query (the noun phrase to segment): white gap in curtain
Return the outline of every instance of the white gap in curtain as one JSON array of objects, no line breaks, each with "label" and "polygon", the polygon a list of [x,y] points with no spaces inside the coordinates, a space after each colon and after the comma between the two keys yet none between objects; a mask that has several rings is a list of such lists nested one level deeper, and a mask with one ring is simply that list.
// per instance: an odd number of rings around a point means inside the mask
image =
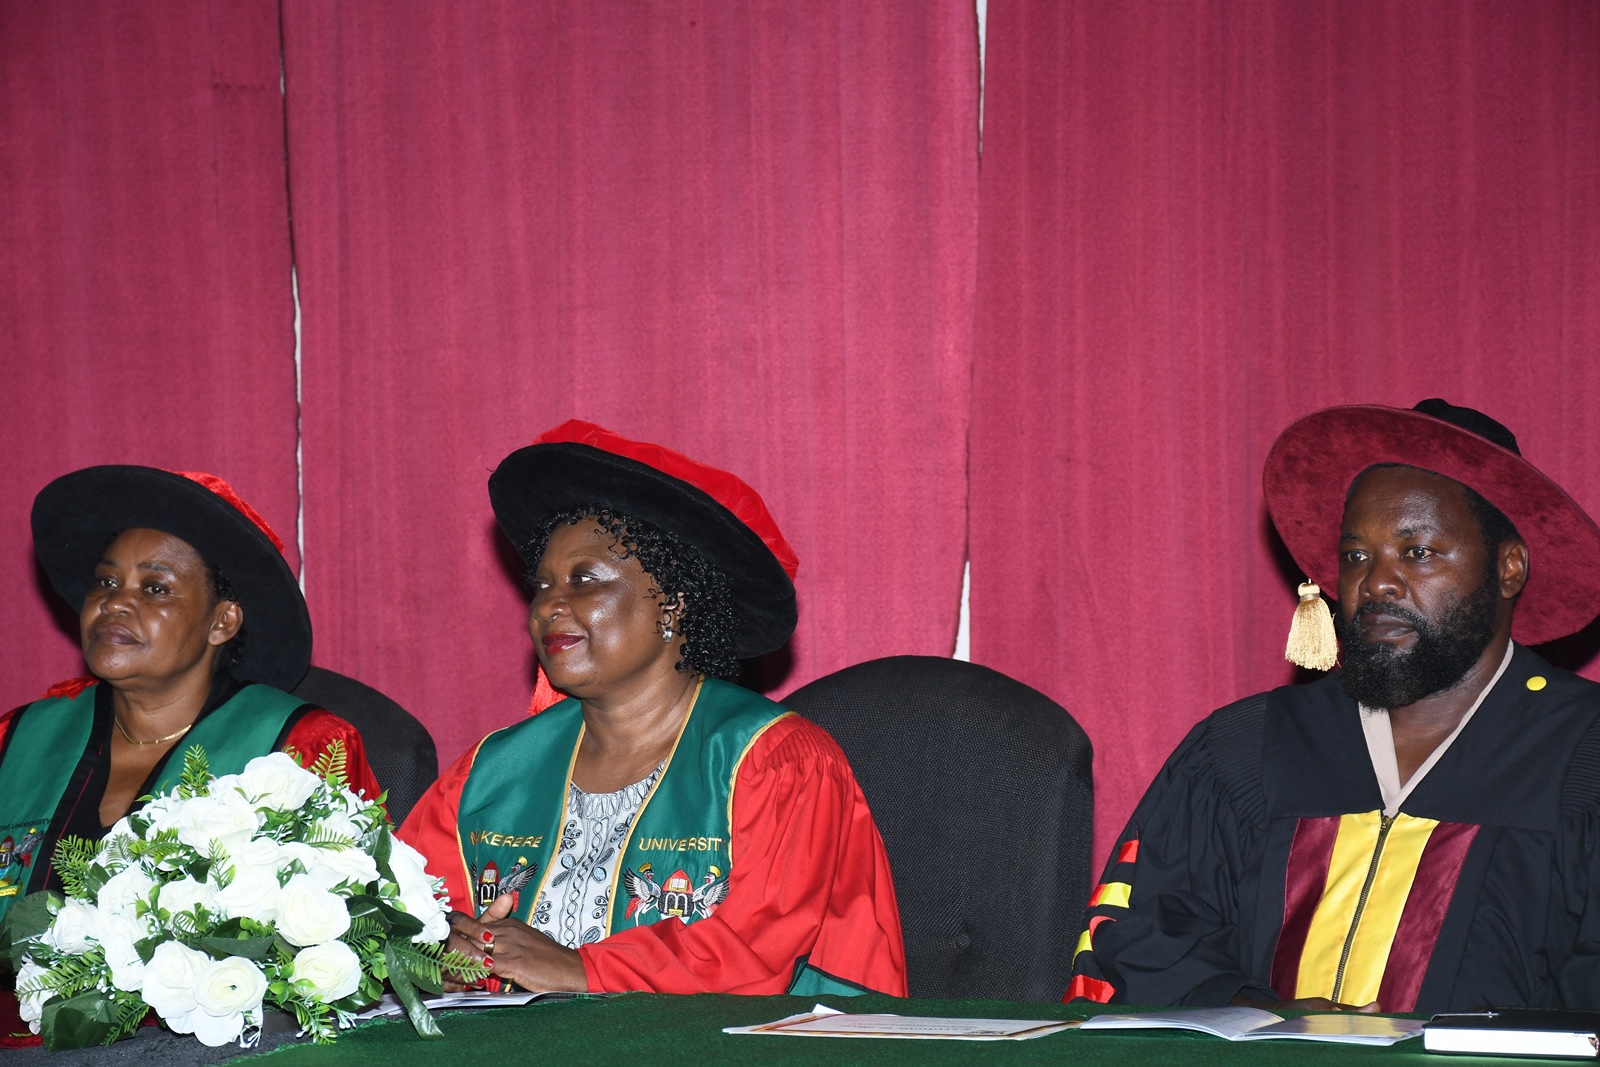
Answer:
[{"label": "white gap in curtain", "polygon": [[[957,632],[953,658],[959,660],[970,661],[970,557],[965,561]],[[975,8],[980,64],[979,98],[977,111],[978,129],[978,144],[980,160],[982,149],[984,85],[986,54],[986,26],[987,0],[975,0]]]},{"label": "white gap in curtain", "polygon": [[[294,248],[291,229],[290,239],[291,259],[290,283],[293,306],[294,357],[296,405],[296,446],[297,492],[296,539],[298,557],[297,579],[303,596],[305,590],[305,550],[304,521],[305,517],[303,452],[302,347],[302,315],[298,289],[297,265],[294,260]],[[286,82],[282,35],[280,26],[280,96],[284,116],[286,184],[288,181],[288,158]],[[286,218],[286,223],[292,225],[292,206],[290,218]]]}]

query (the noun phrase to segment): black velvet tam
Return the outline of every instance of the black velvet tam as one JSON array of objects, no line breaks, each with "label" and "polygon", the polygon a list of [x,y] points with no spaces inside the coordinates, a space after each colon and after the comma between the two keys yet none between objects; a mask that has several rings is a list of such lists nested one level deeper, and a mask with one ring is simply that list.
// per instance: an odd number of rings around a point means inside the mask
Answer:
[{"label": "black velvet tam", "polygon": [[306,673],[311,658],[312,632],[307,606],[294,574],[268,532],[221,494],[184,475],[145,466],[105,465],[75,471],[52,481],[34,498],[32,528],[37,555],[54,588],[74,610],[81,610],[104,550],[119,531],[136,527],[158,530],[186,541],[207,563],[225,574],[243,611],[250,635],[234,673],[242,678],[290,691]]},{"label": "black velvet tam", "polygon": [[[740,629],[735,652],[743,660],[782,647],[798,622],[794,584],[765,540],[746,521],[704,490],[647,464],[589,445],[569,441],[529,445],[509,455],[489,477],[489,494],[500,528],[530,568],[539,562],[527,556],[535,531],[554,513],[578,506],[595,506],[631,516],[675,535],[702,553],[728,580]],[[742,494],[755,495],[734,476],[701,468],[728,481],[711,487],[738,503]],[[766,510],[755,497],[762,518]]]}]

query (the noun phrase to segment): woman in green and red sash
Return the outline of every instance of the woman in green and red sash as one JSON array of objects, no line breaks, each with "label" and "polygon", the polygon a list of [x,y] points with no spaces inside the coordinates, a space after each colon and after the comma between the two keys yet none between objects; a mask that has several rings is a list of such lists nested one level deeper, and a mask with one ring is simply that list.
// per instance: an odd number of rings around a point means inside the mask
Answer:
[{"label": "woman in green and red sash", "polygon": [[305,601],[275,533],[222,479],[205,473],[177,473],[141,466],[97,466],[65,475],[46,486],[33,503],[32,524],[37,555],[55,590],[80,614],[80,637],[90,676],[53,687],[46,697],[0,717],[0,917],[20,894],[60,886],[51,862],[55,844],[64,835],[98,840],[143,797],[176,784],[184,749],[203,745],[213,774],[236,773],[253,757],[291,748],[309,763],[335,742],[343,742],[350,785],[372,797],[379,793],[358,732],[349,723],[288,694],[309,666],[312,636]]},{"label": "woman in green and red sash", "polygon": [[485,958],[496,978],[537,990],[782,993],[906,992],[904,950],[887,858],[864,798],[839,747],[822,729],[732,682],[738,661],[781,647],[795,628],[794,556],[757,494],[738,478],[664,448],[630,440],[574,420],[509,456],[491,476],[488,492],[501,528],[527,564],[533,591],[529,627],[544,674],[569,698],[487,738],[449,769],[414,809],[399,835],[429,857],[429,871],[444,878],[453,907],[451,946]]}]

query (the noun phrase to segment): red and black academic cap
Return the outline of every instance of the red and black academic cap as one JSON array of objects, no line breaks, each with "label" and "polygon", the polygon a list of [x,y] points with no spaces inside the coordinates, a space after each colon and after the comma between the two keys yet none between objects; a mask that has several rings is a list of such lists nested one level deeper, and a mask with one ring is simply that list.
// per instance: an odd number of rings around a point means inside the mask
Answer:
[{"label": "red and black academic cap", "polygon": [[155,529],[181,539],[227,578],[243,611],[250,634],[234,672],[241,678],[290,690],[302,679],[311,663],[312,629],[304,596],[282,553],[283,541],[223,478],[201,472],[175,472],[135,465],[103,465],[78,470],[51,481],[35,498],[31,520],[36,553],[56,592],[76,611],[82,607],[105,549],[119,531],[132,528]]},{"label": "red and black academic cap", "polygon": [[1513,637],[1523,644],[1538,644],[1576,632],[1600,614],[1600,528],[1569,495],[1522,456],[1511,431],[1482,412],[1430,398],[1410,410],[1374,405],[1330,407],[1298,419],[1279,436],[1267,458],[1263,480],[1267,505],[1279,533],[1299,567],[1331,597],[1337,593],[1339,546],[1346,495],[1356,477],[1375,464],[1402,464],[1437,473],[1470,487],[1506,514],[1530,549],[1529,577],[1514,614]]},{"label": "red and black academic cap", "polygon": [[799,563],[758,493],[738,477],[659,445],[631,440],[591,423],[573,419],[549,431],[504,459],[489,479],[489,498],[501,529],[531,569],[538,562],[527,555],[535,534],[552,514],[579,506],[593,506],[629,515],[671,533],[698,549],[728,580],[740,629],[735,651],[739,658],[750,658],[781,647],[793,633],[797,620],[794,578]]}]

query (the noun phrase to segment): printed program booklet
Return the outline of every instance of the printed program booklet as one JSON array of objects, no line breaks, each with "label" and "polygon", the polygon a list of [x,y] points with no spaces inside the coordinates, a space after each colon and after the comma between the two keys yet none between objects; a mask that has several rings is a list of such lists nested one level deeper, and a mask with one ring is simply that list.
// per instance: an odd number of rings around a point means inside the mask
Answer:
[{"label": "printed program booklet", "polygon": [[[482,990],[469,990],[461,992],[423,997],[423,1003],[429,1010],[456,1009],[470,1009],[524,1005],[537,999],[558,1000],[571,999],[584,994],[561,992],[503,992],[495,993]],[[385,993],[377,1003],[353,1016],[357,1021],[405,1013],[404,1005],[391,993]]]},{"label": "printed program booklet", "polygon": [[1424,1046],[1427,1051],[1493,1055],[1562,1057],[1595,1059],[1600,1051],[1600,1013],[1526,1009],[1506,1009],[1479,1013],[1435,1015],[1424,1027]]},{"label": "printed program booklet", "polygon": [[970,1040],[1024,1040],[1040,1037],[1079,1025],[1076,1021],[954,1018],[904,1016],[889,1014],[847,1014],[819,1003],[810,1012],[791,1016],[766,1024],[723,1028],[723,1032],[731,1034],[768,1034],[821,1037]]},{"label": "printed program booklet", "polygon": [[1287,1020],[1266,1010],[1244,1007],[1227,1007],[1211,1009],[1184,1009],[1154,1012],[1098,1015],[1084,1022],[1079,1029],[1085,1031],[1127,1029],[1188,1029],[1233,1041],[1273,1039],[1292,1039],[1368,1045],[1391,1045],[1418,1035],[1425,1024],[1419,1020],[1410,1020],[1353,1012],[1310,1015]]}]

